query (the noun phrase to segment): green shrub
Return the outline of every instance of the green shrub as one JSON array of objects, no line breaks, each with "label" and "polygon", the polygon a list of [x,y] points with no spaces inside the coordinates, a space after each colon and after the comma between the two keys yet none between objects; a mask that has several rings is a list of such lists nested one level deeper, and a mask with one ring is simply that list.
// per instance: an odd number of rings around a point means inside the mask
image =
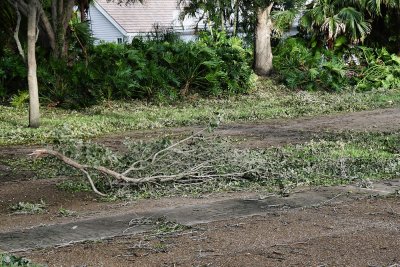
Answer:
[{"label": "green shrub", "polygon": [[343,59],[330,51],[314,52],[309,48],[308,48],[305,40],[298,38],[289,38],[275,48],[274,65],[277,73],[289,88],[293,89],[316,90],[329,90],[338,91],[350,85],[351,82],[347,74],[347,68]]},{"label": "green shrub", "polygon": [[[388,89],[400,87],[400,57],[394,54],[390,54],[385,48],[376,49],[360,46],[352,48],[348,47],[344,50],[342,48],[332,51],[324,49],[315,50],[308,47],[305,40],[298,38],[289,38],[275,48],[275,55],[274,60],[275,68],[279,76],[290,89],[297,89],[316,90],[320,89],[337,91],[347,87],[353,87],[359,90],[370,90],[376,88],[381,88]],[[355,56],[359,62],[350,62],[346,64],[344,58],[349,58]]]},{"label": "green shrub", "polygon": [[385,48],[378,49],[374,49],[365,47],[358,47],[358,55],[361,60],[364,67],[360,74],[358,77],[356,88],[362,90],[367,90],[373,88],[382,88],[387,89],[396,88],[400,88],[400,57],[394,54],[390,54]]},{"label": "green shrub", "polygon": [[96,99],[95,89],[98,85],[95,79],[93,69],[86,66],[84,62],[80,61],[75,62],[71,65],[61,60],[50,59],[50,60],[42,58],[40,64],[38,64],[38,70],[39,92],[41,99],[55,106],[60,106],[74,108],[91,105],[96,103],[101,99]]},{"label": "green shrub", "polygon": [[27,83],[26,79],[27,75],[27,71],[21,57],[10,50],[6,49],[0,52],[0,98],[8,98],[13,95],[18,93],[18,91],[27,89]]},{"label": "green shrub", "polygon": [[201,42],[214,49],[221,60],[223,73],[225,71],[225,76],[221,83],[222,83],[221,87],[224,88],[225,92],[229,94],[246,93],[254,86],[252,77],[253,73],[251,66],[252,56],[249,50],[243,48],[243,44],[241,39],[237,37],[228,38],[225,32],[215,33],[214,38],[212,38],[207,32],[201,35]]},{"label": "green shrub", "polygon": [[248,92],[253,85],[252,80],[253,73],[248,62],[249,54],[242,46],[241,41],[235,38],[229,39],[223,33],[215,40],[205,35],[201,40],[187,43],[177,38],[172,38],[170,34],[152,39],[137,38],[133,40],[132,44],[127,45],[104,43],[90,49],[88,61],[80,60],[72,63],[52,60],[46,60],[38,67],[38,75],[41,86],[41,97],[51,102],[70,107],[87,106],[103,100],[130,99],[146,99],[164,102],[170,102],[191,94],[198,94],[202,96],[221,96]]},{"label": "green shrub", "polygon": [[11,106],[18,108],[20,108],[27,104],[29,100],[29,92],[27,91],[21,91],[23,92],[19,92],[12,97],[10,102]]}]

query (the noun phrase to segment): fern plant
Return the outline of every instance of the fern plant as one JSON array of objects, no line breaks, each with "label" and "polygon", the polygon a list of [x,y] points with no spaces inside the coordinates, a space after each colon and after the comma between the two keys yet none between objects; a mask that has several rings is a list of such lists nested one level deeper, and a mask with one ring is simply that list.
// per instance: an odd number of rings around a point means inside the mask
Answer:
[{"label": "fern plant", "polygon": [[26,105],[29,100],[29,92],[27,91],[21,91],[13,96],[10,103],[13,107],[20,108],[24,107]]}]

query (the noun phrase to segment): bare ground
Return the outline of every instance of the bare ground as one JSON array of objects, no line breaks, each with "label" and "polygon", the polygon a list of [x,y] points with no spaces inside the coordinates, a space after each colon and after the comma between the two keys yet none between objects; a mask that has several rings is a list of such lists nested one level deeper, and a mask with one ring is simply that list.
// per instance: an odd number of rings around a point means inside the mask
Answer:
[{"label": "bare ground", "polygon": [[88,242],[72,246],[27,252],[22,255],[50,266],[399,266],[400,262],[400,198],[380,199],[373,198],[315,208],[281,211],[262,216],[255,216],[248,218],[240,218],[197,225],[191,229],[174,234],[158,235],[143,234],[94,242]]},{"label": "bare ground", "polygon": [[[199,225],[181,234],[164,237],[153,237],[146,235],[141,235],[110,240],[97,243],[87,243],[57,249],[55,248],[22,253],[38,262],[47,262],[49,266],[296,266],[388,266],[400,263],[399,200],[395,199],[366,199],[315,209],[291,210],[263,216],[230,220]],[[91,217],[122,213],[134,209],[140,212],[147,209],[205,203],[217,200],[252,197],[254,193],[235,193],[215,194],[196,199],[192,198],[169,198],[165,199],[110,203],[100,201],[91,193],[67,193],[57,189],[56,184],[62,180],[34,180],[34,174],[28,172],[11,170],[5,159],[24,157],[35,148],[18,146],[0,148],[0,232],[4,232],[50,224],[69,222]],[[230,137],[244,147],[263,147],[305,142],[324,134],[338,132],[345,130],[394,132],[400,130],[400,109],[385,109],[356,113],[289,120],[272,120],[255,124],[234,124],[221,126],[215,134]],[[125,136],[140,139],[148,139],[165,136],[177,137],[195,131],[201,127],[183,127],[172,129],[165,129],[127,133],[100,138],[99,141],[117,150]],[[48,204],[47,213],[34,215],[11,215],[9,207],[21,201],[37,202],[42,199]],[[59,217],[60,208],[76,211],[75,216],[69,217]]]}]

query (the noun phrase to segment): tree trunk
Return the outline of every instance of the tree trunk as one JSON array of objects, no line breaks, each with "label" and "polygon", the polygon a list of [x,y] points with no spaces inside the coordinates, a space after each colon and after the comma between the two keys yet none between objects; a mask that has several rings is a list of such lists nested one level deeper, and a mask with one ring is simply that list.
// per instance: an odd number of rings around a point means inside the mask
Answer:
[{"label": "tree trunk", "polygon": [[81,18],[80,18],[82,23],[86,21],[87,20],[86,11],[86,7],[87,9],[85,1],[80,1],[79,4],[79,9]]},{"label": "tree trunk", "polygon": [[270,14],[274,4],[273,1],[270,5],[265,8],[259,8],[257,11],[257,23],[255,31],[255,40],[254,63],[254,69],[255,73],[261,76],[268,76],[272,71],[273,66],[272,61],[273,56],[272,53],[271,42],[272,22]]},{"label": "tree trunk", "polygon": [[221,0],[219,2],[220,13],[221,25],[221,31],[225,31],[226,29],[225,25],[225,21],[224,6]]},{"label": "tree trunk", "polygon": [[233,29],[233,33],[232,35],[236,37],[237,36],[238,28],[239,12],[239,0],[235,0],[234,3],[234,14]]},{"label": "tree trunk", "polygon": [[27,35],[27,50],[28,76],[29,98],[29,127],[34,128],[38,128],[40,124],[39,101],[38,92],[37,69],[36,56],[35,52],[37,36],[37,9],[36,0],[29,0],[29,5]]},{"label": "tree trunk", "polygon": [[15,7],[17,16],[17,24],[14,33],[14,39],[15,39],[18,51],[22,58],[24,62],[25,63],[26,63],[26,59],[24,49],[23,51],[22,45],[19,38],[19,33],[21,21],[21,14],[18,7],[18,3],[15,3]]},{"label": "tree trunk", "polygon": [[73,0],[52,0],[56,2],[55,6],[53,7],[52,18],[53,21],[56,21],[55,26],[56,28],[54,29],[56,42],[55,44],[55,48],[53,52],[53,57],[60,59],[66,59],[67,55],[67,51],[66,36],[69,23],[73,13],[73,9],[75,1]]}]

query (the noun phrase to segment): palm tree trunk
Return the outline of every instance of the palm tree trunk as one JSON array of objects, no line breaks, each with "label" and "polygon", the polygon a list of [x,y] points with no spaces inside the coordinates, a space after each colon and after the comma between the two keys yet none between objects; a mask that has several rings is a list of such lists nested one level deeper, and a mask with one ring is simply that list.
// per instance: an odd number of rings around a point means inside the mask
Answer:
[{"label": "palm tree trunk", "polygon": [[257,11],[257,23],[255,33],[255,40],[254,63],[254,70],[258,75],[263,76],[267,76],[271,74],[273,66],[272,61],[273,56],[272,53],[271,40],[272,24],[272,20],[270,14],[274,4],[273,1],[270,5],[265,8],[259,8]]},{"label": "palm tree trunk", "polygon": [[36,0],[30,0],[29,3],[28,21],[27,34],[27,56],[28,70],[28,74],[29,100],[29,127],[34,128],[38,128],[40,124],[39,102],[38,91],[37,71],[36,54],[35,54],[37,35],[37,9]]}]

